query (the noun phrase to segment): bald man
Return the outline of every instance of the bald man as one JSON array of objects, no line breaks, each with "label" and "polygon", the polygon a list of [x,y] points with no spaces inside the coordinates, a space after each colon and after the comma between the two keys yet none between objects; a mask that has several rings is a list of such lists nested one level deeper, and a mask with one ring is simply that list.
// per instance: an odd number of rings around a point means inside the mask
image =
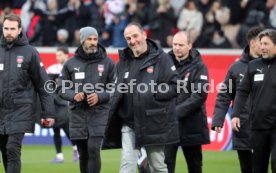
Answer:
[{"label": "bald man", "polygon": [[[167,173],[167,167],[164,161],[165,159],[164,151],[165,145],[178,142],[178,130],[177,121],[175,115],[175,99],[177,95],[177,83],[178,75],[171,59],[155,42],[147,38],[145,32],[139,23],[131,23],[124,29],[124,35],[129,47],[119,51],[120,60],[117,65],[116,71],[117,81],[116,85],[119,87],[123,84],[130,86],[134,80],[136,84],[133,88],[122,92],[116,89],[113,98],[110,104],[111,105],[108,125],[105,134],[105,142],[106,148],[117,148],[122,147],[122,153],[120,169],[120,173],[136,173],[136,166],[140,147],[144,147],[146,152],[151,172],[156,173]],[[139,90],[138,85],[142,84],[147,86],[153,82],[156,88],[166,85],[168,90],[161,93],[158,89],[155,93],[152,89]]]},{"label": "bald man", "polygon": [[[177,71],[181,77],[181,81],[178,82],[178,89],[179,94],[177,100],[176,113],[179,123],[179,127],[180,143],[167,145],[165,149],[165,161],[167,165],[169,173],[174,173],[176,157],[178,146],[181,146],[188,166],[189,173],[202,173],[202,149],[201,145],[210,143],[208,130],[205,104],[208,92],[208,71],[206,66],[202,60],[200,53],[196,49],[192,48],[190,37],[185,32],[181,31],[176,34],[173,39],[173,50],[169,52]],[[183,84],[185,87],[180,89]]]}]

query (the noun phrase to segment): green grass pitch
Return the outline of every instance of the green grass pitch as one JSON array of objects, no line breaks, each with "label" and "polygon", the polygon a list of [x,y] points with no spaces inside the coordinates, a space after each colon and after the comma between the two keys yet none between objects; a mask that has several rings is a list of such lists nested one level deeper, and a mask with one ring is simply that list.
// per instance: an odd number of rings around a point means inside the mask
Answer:
[{"label": "green grass pitch", "polygon": [[[78,162],[74,163],[72,160],[72,148],[68,146],[63,147],[63,151],[65,156],[65,162],[61,164],[52,164],[47,162],[55,157],[55,152],[53,146],[43,146],[23,145],[22,152],[22,173],[79,173],[79,167]],[[203,151],[203,173],[240,173],[237,155],[235,151],[220,151],[222,152],[214,151]],[[119,169],[121,150],[104,150],[101,152],[102,160],[102,166],[101,173],[118,173]],[[181,150],[179,148],[177,159],[176,169],[176,173],[186,173],[187,171],[186,164]],[[2,162],[0,168],[0,173],[4,172],[3,165]]]}]

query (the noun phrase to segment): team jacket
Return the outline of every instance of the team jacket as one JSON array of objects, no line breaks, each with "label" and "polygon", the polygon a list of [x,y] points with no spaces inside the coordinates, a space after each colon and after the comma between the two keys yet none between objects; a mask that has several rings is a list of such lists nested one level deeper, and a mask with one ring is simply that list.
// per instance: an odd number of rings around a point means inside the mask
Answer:
[{"label": "team jacket", "polygon": [[[107,121],[108,117],[108,111],[109,107],[108,104],[110,96],[110,92],[107,91],[106,85],[113,82],[114,72],[114,62],[109,58],[108,58],[104,47],[98,44],[98,51],[95,53],[90,55],[86,55],[83,50],[82,45],[77,49],[74,56],[65,62],[62,72],[59,78],[58,87],[58,92],[61,97],[66,100],[70,101],[69,118],[70,139],[86,139],[90,136],[103,136]],[[83,101],[78,103],[74,101],[74,95],[80,92],[83,92],[87,94],[94,92],[98,93],[99,100],[98,104],[92,107],[89,106],[85,98]],[[97,87],[100,83],[101,86]],[[72,87],[69,86],[72,84]],[[94,91],[93,86],[95,89]]]},{"label": "team jacket", "polygon": [[[225,78],[224,82],[223,82],[225,86],[220,89],[220,91],[217,96],[216,101],[214,113],[212,121],[212,129],[213,131],[215,127],[223,127],[225,117],[231,103],[234,99],[236,94],[236,90],[244,76],[244,74],[249,62],[253,59],[249,54],[249,47],[247,46],[244,50],[240,58],[240,60],[231,65]],[[249,137],[250,139],[249,118],[249,100],[247,100],[247,103],[243,109],[240,115],[241,121],[241,128],[239,132],[237,132],[233,131],[233,148],[236,149],[251,149],[250,144]]]},{"label": "team jacket", "polygon": [[[153,145],[161,145],[179,142],[178,125],[175,114],[175,98],[177,95],[176,87],[177,83],[178,75],[171,59],[156,43],[148,39],[147,43],[149,47],[149,53],[141,67],[136,79],[136,84],[143,83],[148,84],[153,80],[158,86],[162,83],[168,84],[169,90],[164,93],[158,92],[153,94],[150,89],[143,93],[139,92],[134,87],[133,96],[134,128],[136,141],[135,145],[138,148],[142,146]],[[115,90],[113,98],[112,97],[108,126],[105,134],[105,138],[103,148],[117,148],[121,147],[121,133],[122,121],[117,113],[120,102],[122,98],[123,94]],[[130,57],[129,52],[129,48],[119,51],[120,60],[117,66],[116,76],[117,80],[116,86],[117,86],[124,82],[124,78],[127,77],[129,70],[127,65]]]},{"label": "team jacket", "polygon": [[[176,67],[177,71],[180,75],[182,82],[178,84],[180,93],[177,98],[176,114],[178,118],[179,122],[179,127],[180,139],[181,145],[197,145],[210,143],[209,136],[209,132],[207,124],[207,120],[205,104],[208,95],[208,91],[204,91],[204,88],[209,89],[203,86],[208,86],[208,71],[206,66],[202,61],[200,53],[195,49],[191,49],[189,53],[189,57],[185,60],[180,62],[177,61],[173,52],[169,52],[173,60]],[[182,90],[180,86],[187,86]]]},{"label": "team jacket", "polygon": [[249,98],[251,103],[250,106],[250,119],[251,129],[256,130],[260,130],[271,129],[276,128],[276,94],[275,96],[276,82],[275,78],[276,72],[276,59],[274,56],[272,59],[268,59],[260,58],[249,62],[248,67],[245,73],[245,75],[241,83],[238,88],[237,94],[235,98],[234,104],[233,117],[241,117],[242,112],[244,107],[246,103],[246,100],[250,94]]},{"label": "team jacket", "polygon": [[25,35],[20,35],[19,39],[14,44],[8,45],[2,35],[1,39],[0,54],[0,134],[11,134],[18,133],[33,132],[34,128],[34,113],[36,102],[37,92],[40,98],[44,118],[45,117],[54,117],[55,110],[54,106],[53,99],[44,89],[44,85],[48,78],[45,70],[40,60],[39,53],[33,47],[28,44],[28,41]]}]

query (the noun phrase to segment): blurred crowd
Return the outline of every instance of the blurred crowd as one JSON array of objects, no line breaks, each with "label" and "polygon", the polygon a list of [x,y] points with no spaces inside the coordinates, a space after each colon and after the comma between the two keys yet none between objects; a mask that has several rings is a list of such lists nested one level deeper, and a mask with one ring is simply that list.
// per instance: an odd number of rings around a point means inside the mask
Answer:
[{"label": "blurred crowd", "polygon": [[242,48],[247,44],[246,34],[249,29],[254,26],[263,26],[276,28],[276,0],[1,0],[0,3],[2,11],[2,16],[13,12],[13,9],[21,9],[20,13],[23,21],[23,28],[31,44],[35,46],[75,46],[79,45],[79,28],[86,26],[94,26],[99,32],[100,43],[107,47],[122,47],[127,46],[123,34],[125,26],[130,22],[135,21],[141,24],[147,32],[148,37],[159,42],[162,47],[171,47],[173,35],[180,30],[189,31],[195,48]]}]

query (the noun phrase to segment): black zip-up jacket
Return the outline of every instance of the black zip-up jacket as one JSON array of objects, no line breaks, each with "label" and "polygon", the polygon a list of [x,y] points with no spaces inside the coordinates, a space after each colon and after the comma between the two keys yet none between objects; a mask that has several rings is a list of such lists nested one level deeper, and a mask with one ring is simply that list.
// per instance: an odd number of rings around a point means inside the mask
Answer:
[{"label": "black zip-up jacket", "polygon": [[[225,87],[222,87],[219,92],[217,96],[216,101],[214,113],[212,121],[212,129],[213,131],[215,127],[223,127],[224,121],[228,110],[231,103],[234,99],[236,94],[236,90],[244,76],[244,74],[249,62],[254,58],[250,56],[249,51],[249,46],[247,46],[244,50],[240,58],[240,60],[232,64],[228,71],[224,81],[223,83]],[[250,144],[249,137],[250,139],[249,118],[249,100],[248,98],[247,103],[240,114],[241,122],[241,128],[239,132],[237,132],[233,131],[233,148],[236,149],[251,149]]]},{"label": "black zip-up jacket", "polygon": [[[179,129],[180,139],[181,145],[195,145],[206,144],[210,143],[209,136],[209,132],[207,122],[206,109],[205,103],[208,95],[208,91],[204,91],[204,88],[208,90],[208,74],[208,70],[206,66],[202,61],[200,53],[195,49],[191,49],[189,53],[189,57],[185,60],[180,62],[176,60],[175,56],[173,53],[173,51],[169,52],[173,60],[176,67],[177,71],[180,75],[182,82],[178,84],[179,86],[180,92],[177,98],[176,114],[178,118],[179,122]],[[185,86],[185,90],[182,90],[180,86]]]},{"label": "black zip-up jacket", "polygon": [[45,70],[40,60],[39,54],[36,49],[29,45],[26,36],[21,34],[16,42],[12,44],[7,44],[3,36],[1,37],[0,56],[0,134],[13,134],[18,133],[33,132],[34,128],[34,113],[36,102],[37,92],[40,98],[44,118],[50,117],[54,118],[55,109],[53,99],[44,89],[44,85],[48,78]]},{"label": "black zip-up jacket", "polygon": [[276,82],[275,78],[276,72],[276,57],[274,57],[269,59],[261,58],[249,62],[248,67],[245,73],[245,75],[241,83],[238,88],[237,94],[235,98],[234,104],[234,108],[232,117],[240,117],[242,113],[244,105],[246,104],[246,100],[250,93],[250,103],[252,103],[250,107],[250,122],[252,130],[261,130],[272,129],[276,128],[276,94],[275,96]]},{"label": "black zip-up jacket", "polygon": [[[149,47],[149,53],[135,78],[137,85],[141,83],[149,84],[153,79],[156,88],[162,83],[168,85],[168,91],[164,93],[159,92],[155,93],[151,92],[151,88],[144,93],[138,92],[135,86],[133,90],[133,99],[134,127],[136,142],[135,144],[137,148],[149,145],[161,145],[179,142],[178,125],[175,114],[175,98],[177,95],[177,83],[178,75],[171,59],[156,43],[148,39],[147,43]],[[118,114],[118,110],[119,106],[129,106],[127,105],[121,105],[123,94],[116,89],[112,99],[108,124],[105,134],[105,138],[103,148],[121,148],[121,134],[122,120]],[[128,63],[131,57],[129,54],[130,49],[128,48],[119,51],[120,60],[117,65],[116,78],[117,78],[116,87],[124,82],[124,78],[128,77],[129,68]]]},{"label": "black zip-up jacket", "polygon": [[[105,128],[107,123],[109,106],[108,105],[110,96],[110,92],[107,91],[107,84],[113,82],[114,74],[114,62],[107,56],[105,48],[98,43],[98,51],[90,55],[86,55],[83,50],[82,46],[78,47],[76,51],[74,56],[65,62],[65,63],[58,81],[58,92],[61,97],[66,100],[70,101],[69,119],[70,135],[70,139],[86,139],[90,136],[103,136]],[[74,101],[74,95],[80,92],[83,92],[87,94],[94,92],[96,92],[99,98],[99,102],[94,106],[90,107],[87,102],[86,98],[81,102],[78,103]],[[72,85],[70,88],[70,81]]]}]

